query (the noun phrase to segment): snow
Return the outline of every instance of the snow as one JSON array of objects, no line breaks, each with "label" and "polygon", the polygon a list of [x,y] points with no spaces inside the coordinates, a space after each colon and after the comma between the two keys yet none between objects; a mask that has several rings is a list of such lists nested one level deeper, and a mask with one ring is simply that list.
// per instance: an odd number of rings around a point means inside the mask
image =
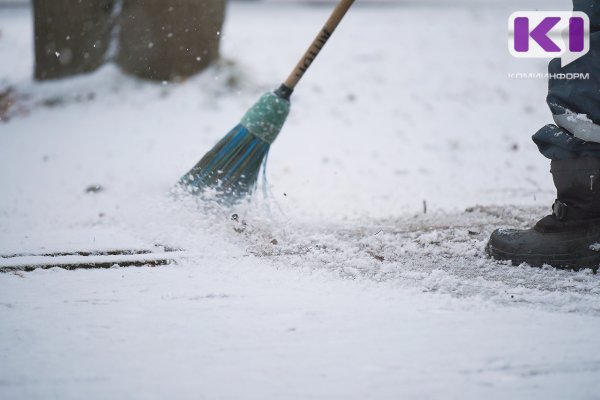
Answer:
[{"label": "snow", "polygon": [[[67,271],[59,269],[0,274],[0,399],[202,398],[331,398],[598,399],[600,327],[600,278],[588,270],[576,272],[508,265],[485,258],[483,248],[493,228],[524,228],[548,212],[554,198],[548,162],[539,155],[529,137],[552,117],[544,104],[546,81],[507,78],[511,72],[543,72],[544,61],[513,60],[506,50],[506,20],[516,7],[509,4],[445,6],[360,6],[353,8],[293,95],[291,116],[270,152],[267,193],[230,209],[168,194],[176,181],[232,126],[264,91],[277,87],[327,16],[329,7],[231,3],[223,33],[223,61],[204,73],[179,84],[148,83],[125,76],[111,64],[92,74],[54,82],[34,83],[31,79],[33,61],[30,10],[0,8],[0,91],[11,86],[16,104],[0,128],[0,253],[49,253],[92,249],[172,247],[187,250],[177,264],[158,267]],[[569,1],[518,4],[524,8],[568,9]],[[102,190],[88,193],[85,188],[98,185]]]},{"label": "snow", "polygon": [[[13,300],[2,299],[3,320],[10,328],[11,345],[2,337],[4,398],[204,398],[439,398],[537,398],[542,393],[551,398],[594,398],[600,364],[594,349],[599,345],[597,317],[574,314],[551,313],[527,307],[505,307],[400,289],[394,284],[339,279],[326,271],[305,274],[244,258],[235,263],[212,260],[201,267],[164,267],[150,270],[128,269],[101,271],[38,271],[3,282],[6,291],[21,294]],[[33,285],[44,290],[45,296],[30,290]]]}]

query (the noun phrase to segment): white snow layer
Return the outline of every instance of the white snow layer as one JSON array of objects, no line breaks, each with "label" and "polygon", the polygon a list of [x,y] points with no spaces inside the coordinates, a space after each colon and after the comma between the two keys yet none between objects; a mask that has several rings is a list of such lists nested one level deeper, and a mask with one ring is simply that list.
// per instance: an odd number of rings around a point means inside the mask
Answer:
[{"label": "white snow layer", "polygon": [[[270,195],[229,210],[169,196],[167,192],[213,143],[226,133],[263,91],[274,88],[286,74],[326,16],[330,8],[233,3],[229,8],[223,39],[224,62],[180,84],[152,84],[127,77],[111,64],[92,74],[56,82],[32,83],[32,30],[29,10],[0,10],[0,89],[13,88],[9,121],[0,124],[0,254],[90,249],[170,246],[188,251],[177,265],[149,268],[114,268],[106,270],[39,270],[29,273],[0,274],[0,399],[271,399],[388,399],[409,398],[512,399],[599,399],[600,366],[600,279],[589,271],[574,272],[506,265],[486,258],[482,247],[495,227],[526,227],[546,212],[554,197],[547,161],[538,154],[529,136],[551,119],[544,102],[546,81],[508,79],[509,72],[543,72],[545,62],[512,60],[506,50],[506,21],[513,9],[500,5],[481,7],[355,7],[295,92],[291,117],[271,151],[268,174]],[[542,3],[542,8],[568,9],[569,2]],[[89,185],[101,185],[101,192],[85,193]]]}]

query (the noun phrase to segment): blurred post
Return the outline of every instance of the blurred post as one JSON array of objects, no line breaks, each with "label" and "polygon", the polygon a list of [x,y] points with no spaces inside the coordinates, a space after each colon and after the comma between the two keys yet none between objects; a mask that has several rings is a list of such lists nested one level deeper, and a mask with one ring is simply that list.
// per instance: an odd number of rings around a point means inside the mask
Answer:
[{"label": "blurred post", "polygon": [[85,72],[93,71],[103,63],[105,54],[109,45],[112,25],[111,18],[115,0],[33,0],[35,40],[35,78],[41,80],[59,78]]},{"label": "blurred post", "polygon": [[202,70],[218,57],[219,51],[220,34],[224,18],[226,0],[123,0],[123,5],[120,22],[120,43],[117,61],[124,71],[146,79],[159,80],[176,80],[185,78]]}]

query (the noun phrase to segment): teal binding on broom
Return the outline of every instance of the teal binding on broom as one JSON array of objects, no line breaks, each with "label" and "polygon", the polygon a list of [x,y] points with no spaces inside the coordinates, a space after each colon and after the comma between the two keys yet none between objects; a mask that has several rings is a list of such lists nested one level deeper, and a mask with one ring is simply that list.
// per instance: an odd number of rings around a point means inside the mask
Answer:
[{"label": "teal binding on broom", "polygon": [[258,175],[262,165],[266,162],[269,148],[279,133],[290,111],[290,101],[270,92],[263,95],[255,105],[249,109],[242,119],[241,123],[234,128],[222,139],[181,179],[180,183],[192,193],[196,194],[208,187],[212,187],[222,192],[240,197],[252,191],[256,185]]},{"label": "teal binding on broom", "polygon": [[267,143],[272,144],[280,132],[287,117],[290,111],[290,102],[278,96],[274,92],[270,92],[263,95],[255,105],[247,111],[240,123],[253,134]]}]

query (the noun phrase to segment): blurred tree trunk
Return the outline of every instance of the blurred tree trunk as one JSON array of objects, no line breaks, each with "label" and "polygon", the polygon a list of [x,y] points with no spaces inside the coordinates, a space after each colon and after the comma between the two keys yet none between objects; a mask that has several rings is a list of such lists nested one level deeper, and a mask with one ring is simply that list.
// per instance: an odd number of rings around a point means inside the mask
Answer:
[{"label": "blurred tree trunk", "polygon": [[120,22],[120,43],[117,61],[124,71],[146,79],[159,80],[177,80],[194,74],[202,70],[218,57],[219,51],[220,34],[224,18],[226,0],[123,0],[123,5]]},{"label": "blurred tree trunk", "polygon": [[35,78],[41,80],[59,78],[85,72],[93,71],[101,65],[109,45],[112,25],[111,18],[115,0],[33,0],[35,40]]}]

